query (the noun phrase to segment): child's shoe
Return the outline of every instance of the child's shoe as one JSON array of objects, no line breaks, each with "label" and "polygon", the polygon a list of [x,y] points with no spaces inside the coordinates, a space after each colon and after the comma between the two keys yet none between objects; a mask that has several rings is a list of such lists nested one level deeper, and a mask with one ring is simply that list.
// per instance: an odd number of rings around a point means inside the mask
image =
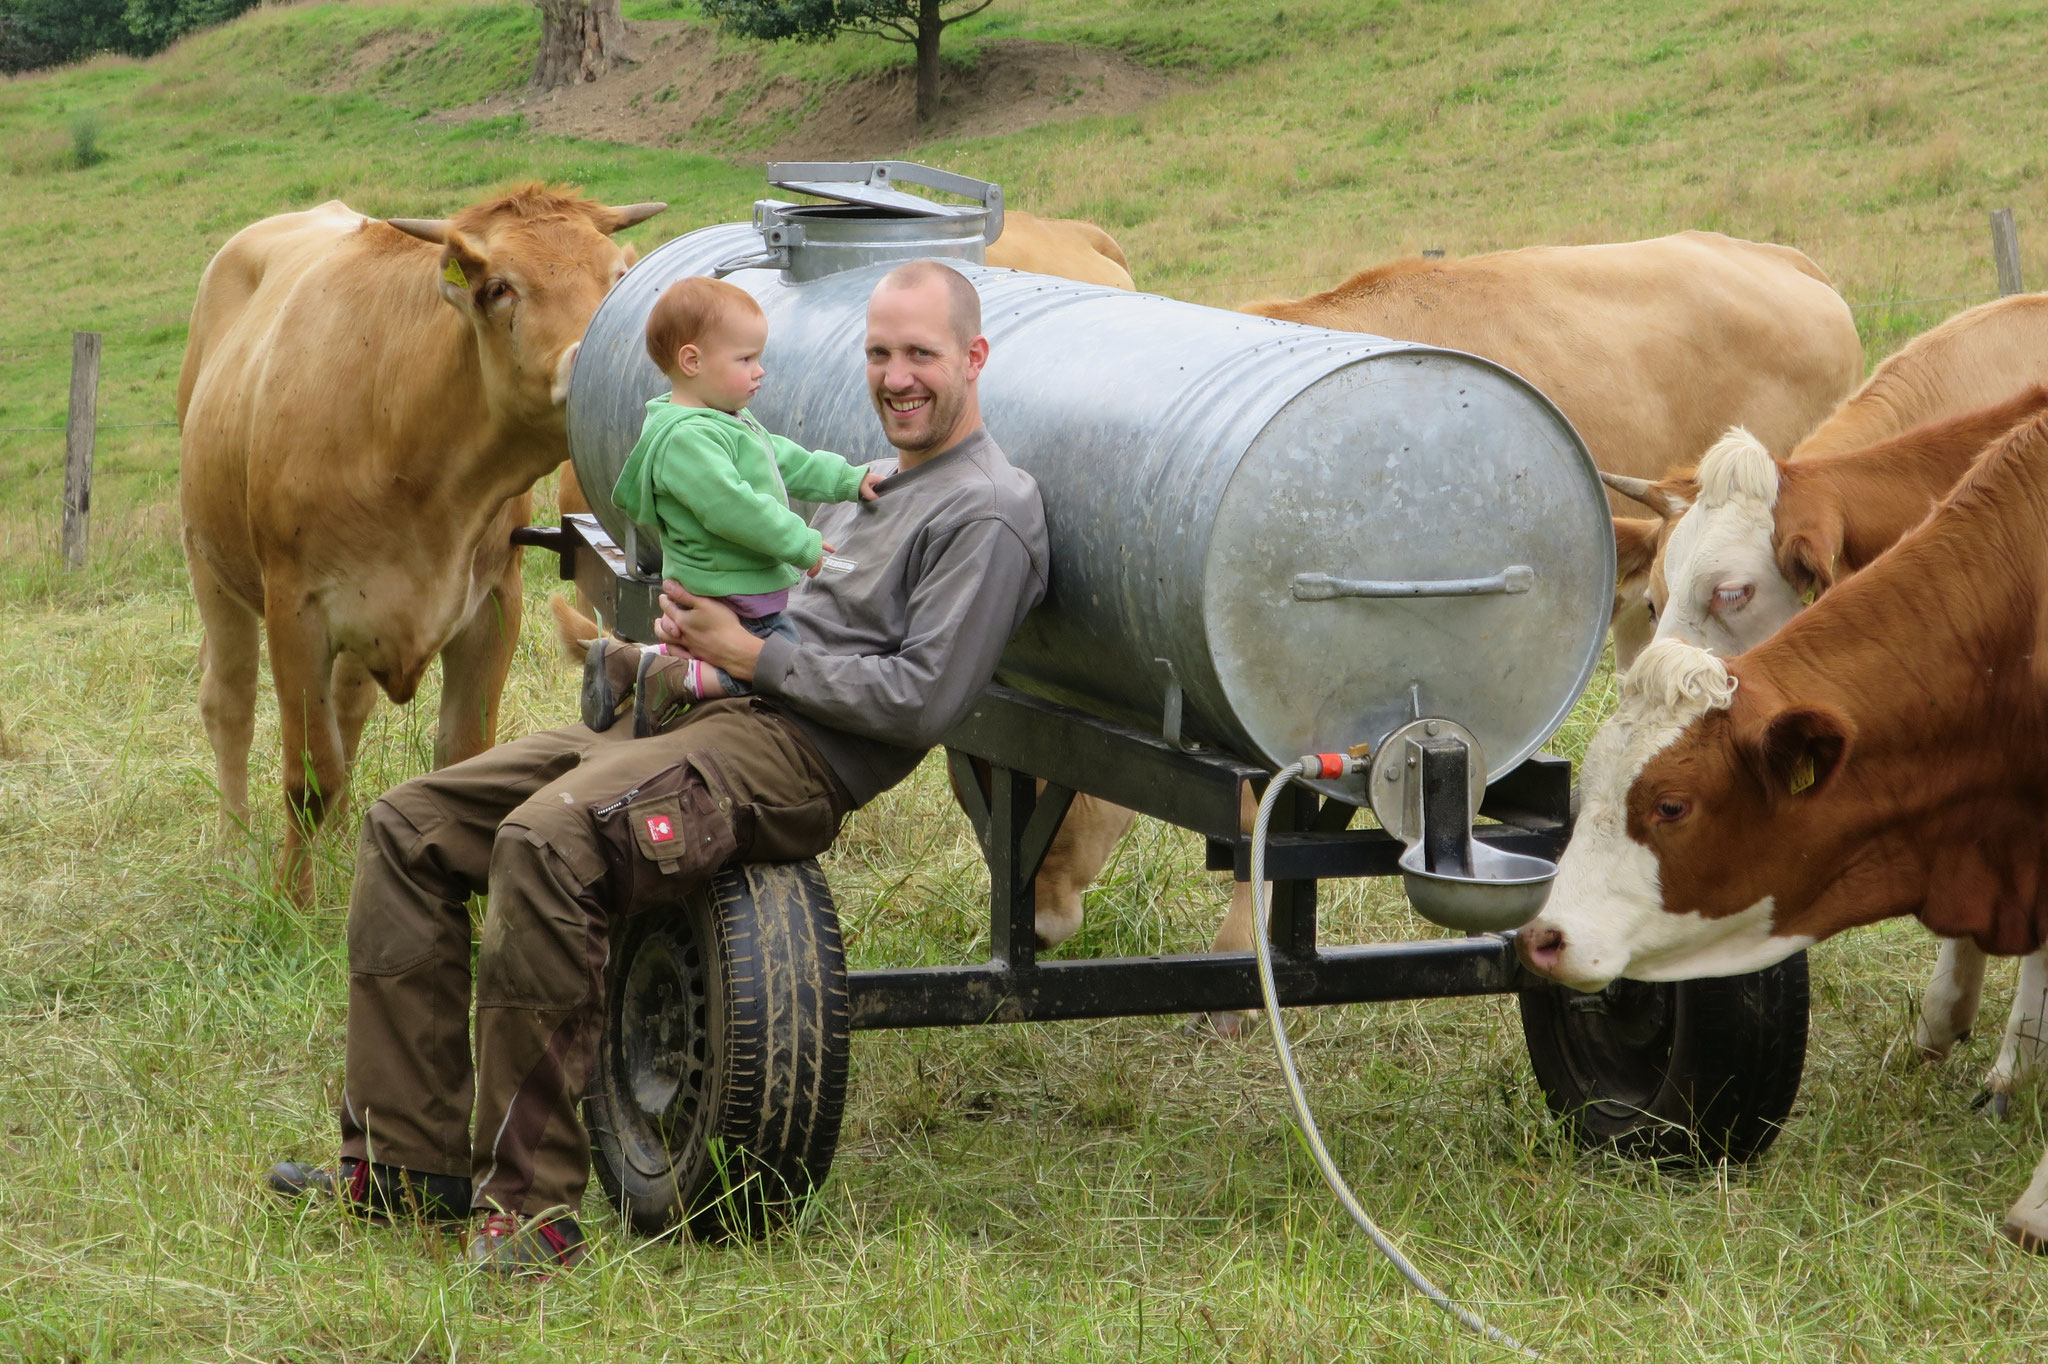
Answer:
[{"label": "child's shoe", "polygon": [[648,652],[639,661],[633,689],[634,738],[643,738],[662,733],[675,724],[690,705],[700,698],[700,680],[704,667],[696,658]]},{"label": "child's shoe", "polygon": [[586,654],[581,691],[581,720],[592,731],[601,732],[610,728],[617,718],[625,700],[634,689],[637,670],[644,655],[638,646],[601,635],[591,641]]}]

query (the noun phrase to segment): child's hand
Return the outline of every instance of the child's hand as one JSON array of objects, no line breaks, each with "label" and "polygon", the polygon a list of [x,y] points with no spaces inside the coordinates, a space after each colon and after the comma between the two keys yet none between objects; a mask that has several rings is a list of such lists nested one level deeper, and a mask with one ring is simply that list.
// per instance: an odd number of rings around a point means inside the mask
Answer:
[{"label": "child's hand", "polygon": [[874,501],[880,496],[878,488],[881,476],[871,470],[863,474],[858,490],[860,499],[864,501]]},{"label": "child's hand", "polygon": [[825,560],[825,556],[835,552],[835,547],[827,542],[821,542],[821,553],[818,560],[805,570],[806,576],[815,578],[823,568]]}]

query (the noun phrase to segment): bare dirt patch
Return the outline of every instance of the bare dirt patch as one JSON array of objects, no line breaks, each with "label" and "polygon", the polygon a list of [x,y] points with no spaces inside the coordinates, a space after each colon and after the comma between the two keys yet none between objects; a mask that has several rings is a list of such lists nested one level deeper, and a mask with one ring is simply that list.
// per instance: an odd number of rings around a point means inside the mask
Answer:
[{"label": "bare dirt patch", "polygon": [[634,63],[593,82],[539,95],[516,91],[442,114],[449,123],[519,113],[539,132],[770,160],[855,159],[886,156],[934,139],[1001,135],[1055,119],[1133,112],[1171,89],[1169,77],[1103,49],[1017,39],[990,41],[971,68],[948,66],[941,83],[942,114],[935,128],[920,134],[913,121],[914,75],[910,67],[828,89],[783,77],[764,77],[751,53],[719,55],[700,27],[652,21],[628,25]]},{"label": "bare dirt patch", "polygon": [[336,72],[322,85],[329,92],[347,91],[360,84],[391,61],[431,46],[431,40],[414,33],[398,32],[378,35],[365,42],[351,53],[346,66]]}]

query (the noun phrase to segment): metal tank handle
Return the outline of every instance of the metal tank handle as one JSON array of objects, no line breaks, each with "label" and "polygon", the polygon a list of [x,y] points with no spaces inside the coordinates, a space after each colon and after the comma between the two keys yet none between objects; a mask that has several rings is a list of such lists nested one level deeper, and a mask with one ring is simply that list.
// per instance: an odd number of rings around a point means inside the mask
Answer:
[{"label": "metal tank handle", "polygon": [[1346,579],[1320,573],[1301,573],[1292,580],[1292,596],[1298,601],[1317,601],[1341,598],[1375,598],[1456,597],[1527,593],[1531,590],[1535,577],[1534,569],[1526,565],[1511,565],[1487,577],[1432,580],[1378,580]]},{"label": "metal tank handle", "polygon": [[753,207],[752,224],[763,240],[765,250],[731,258],[714,265],[709,273],[711,278],[721,279],[740,270],[756,268],[788,269],[790,262],[790,248],[804,241],[801,225],[778,220],[776,210],[795,207],[789,203],[773,200],[758,200]]}]

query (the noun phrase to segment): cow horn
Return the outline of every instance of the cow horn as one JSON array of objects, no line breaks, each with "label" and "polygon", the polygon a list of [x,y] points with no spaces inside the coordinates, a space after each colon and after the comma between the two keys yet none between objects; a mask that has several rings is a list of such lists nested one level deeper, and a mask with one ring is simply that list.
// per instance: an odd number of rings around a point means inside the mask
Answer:
[{"label": "cow horn", "polygon": [[445,244],[450,230],[449,219],[429,219],[391,218],[384,220],[389,226],[422,240],[437,244]]},{"label": "cow horn", "polygon": [[1649,495],[1652,484],[1651,480],[1600,471],[1598,477],[1607,487],[1632,499],[1652,505],[1649,501]]},{"label": "cow horn", "polygon": [[623,206],[613,207],[609,210],[616,221],[611,231],[618,231],[638,224],[664,211],[669,206],[662,202],[647,202]]}]

